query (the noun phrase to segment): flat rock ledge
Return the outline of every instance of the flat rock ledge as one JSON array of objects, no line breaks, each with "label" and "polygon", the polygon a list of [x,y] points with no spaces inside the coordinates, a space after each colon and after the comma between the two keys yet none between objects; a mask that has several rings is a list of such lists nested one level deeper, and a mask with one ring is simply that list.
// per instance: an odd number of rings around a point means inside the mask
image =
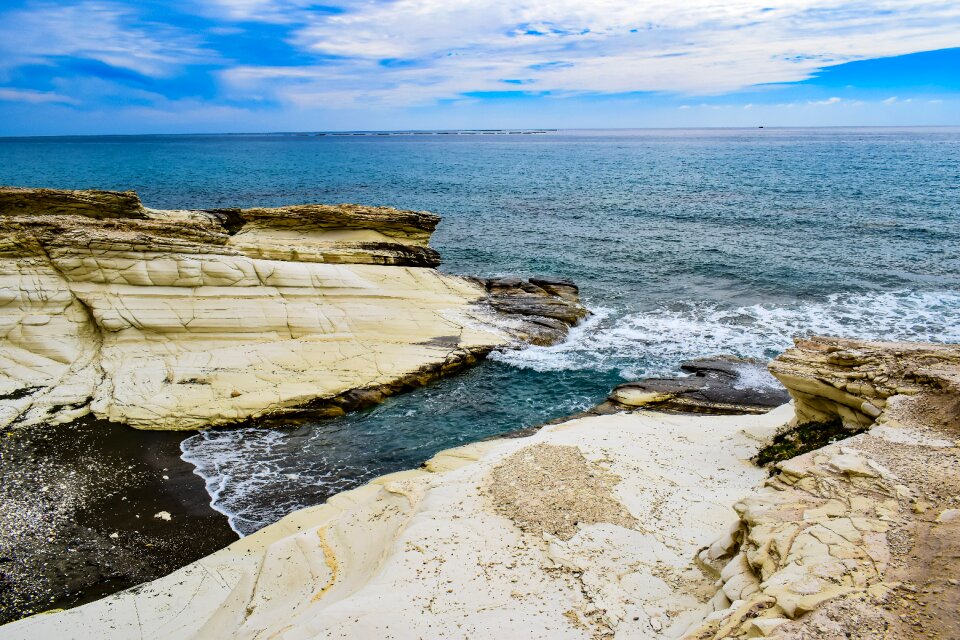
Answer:
[{"label": "flat rock ledge", "polygon": [[912,402],[893,418],[897,395],[887,396],[886,417],[865,431],[777,464],[773,474],[751,461],[781,433],[798,427],[800,400],[759,415],[678,414],[643,410],[582,418],[546,426],[530,437],[482,442],[442,452],[418,469],[392,474],[290,516],[162,579],[70,611],[40,615],[0,628],[0,638],[378,638],[459,637],[482,638],[777,638],[781,640],[960,637],[960,497],[960,429],[941,410],[960,399],[954,355],[960,346],[839,342],[820,338],[802,343],[770,365],[775,374],[788,365],[795,378],[780,378],[806,401],[825,398],[799,374],[805,360],[814,371],[826,350],[806,345],[841,345],[876,357],[857,365],[863,374],[891,371],[890,349],[910,359]]},{"label": "flat rock ledge", "polygon": [[[686,374],[672,377],[647,378],[618,385],[603,402],[576,414],[549,421],[546,425],[556,424],[574,419],[642,410],[682,414],[727,415],[763,414],[790,401],[790,394],[769,372],[762,361],[729,355],[718,355],[682,362],[679,368]],[[545,425],[537,425],[512,432],[491,437],[490,439],[524,437],[535,433]]]},{"label": "flat rock ledge", "polygon": [[651,410],[722,415],[761,414],[789,401],[788,392],[768,373],[764,362],[732,356],[716,356],[683,362],[679,368],[690,375],[670,378],[651,378],[619,385],[607,399],[614,407],[629,410],[642,407]]},{"label": "flat rock ledge", "polygon": [[0,187],[0,427],[64,423],[87,414],[139,428],[182,430],[308,415],[339,415],[471,365],[495,348],[558,342],[587,312],[579,303],[577,286],[566,280],[475,279],[438,272],[439,256],[427,243],[440,218],[430,213],[353,205],[300,205],[269,209],[155,210],[144,207],[134,192],[72,191]]}]

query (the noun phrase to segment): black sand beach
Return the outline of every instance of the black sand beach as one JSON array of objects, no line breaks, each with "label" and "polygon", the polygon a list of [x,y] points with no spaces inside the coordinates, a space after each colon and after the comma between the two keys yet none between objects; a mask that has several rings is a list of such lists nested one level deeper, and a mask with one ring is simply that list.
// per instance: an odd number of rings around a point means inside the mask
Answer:
[{"label": "black sand beach", "polygon": [[222,548],[238,538],[223,515],[211,509],[203,481],[192,472],[193,467],[180,459],[180,442],[192,432],[147,432],[87,417],[72,424],[16,429],[4,432],[0,438],[0,573],[0,624],[51,609],[73,607],[156,578]]}]

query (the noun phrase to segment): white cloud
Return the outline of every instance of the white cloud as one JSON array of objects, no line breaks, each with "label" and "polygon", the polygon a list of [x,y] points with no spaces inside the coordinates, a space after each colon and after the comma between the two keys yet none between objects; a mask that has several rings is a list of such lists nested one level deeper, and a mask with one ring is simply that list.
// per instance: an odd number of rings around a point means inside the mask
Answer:
[{"label": "white cloud", "polygon": [[[275,23],[295,23],[302,22],[304,10],[309,8],[316,3],[311,0],[194,0],[193,4],[198,14],[235,21]],[[335,0],[329,0],[332,5]]]},{"label": "white cloud", "polygon": [[838,97],[831,97],[824,100],[816,101],[811,101],[807,103],[814,106],[824,106],[833,105],[842,102],[842,99]]},{"label": "white cloud", "polygon": [[[556,96],[642,92],[663,92],[689,96],[714,96],[760,86],[801,81],[829,64],[960,46],[960,4],[952,0],[784,0],[768,11],[769,0],[513,0],[351,0],[339,10],[318,7],[316,0],[179,0],[175,5],[223,21],[207,33],[223,36],[257,28],[240,22],[284,23],[290,30],[289,42],[303,53],[319,55],[318,62],[304,66],[261,66],[248,62],[218,71],[225,98],[254,102],[279,102],[302,109],[335,107],[383,108],[433,104],[438,100],[468,101],[474,92],[521,91]],[[216,56],[202,48],[201,36],[166,25],[141,21],[131,0],[52,0],[0,14],[0,81],[5,69],[26,64],[56,64],[59,57],[79,57],[153,77],[172,76],[186,65],[212,61]],[[839,97],[806,105],[835,105]],[[77,94],[68,87],[54,87],[61,93]]]},{"label": "white cloud", "polygon": [[185,64],[211,59],[212,55],[199,47],[197,38],[166,25],[140,22],[133,9],[109,2],[86,0],[72,5],[52,4],[35,4],[26,9],[11,11],[0,16],[0,69],[31,64],[48,64],[51,57],[66,56],[93,60],[115,67],[154,77],[169,75]]},{"label": "white cloud", "polygon": [[0,87],[0,101],[32,103],[34,104],[43,103],[76,104],[76,101],[68,97],[50,92],[45,92],[23,89],[10,88]]},{"label": "white cloud", "polygon": [[909,104],[913,102],[912,98],[901,99],[897,96],[893,96],[883,100],[882,103],[886,105],[903,104]]},{"label": "white cloud", "polygon": [[[680,3],[673,0],[517,0],[509,4],[498,0],[394,0],[389,2],[359,1],[338,14],[292,10],[299,0],[217,0],[239,13],[287,10],[286,19],[303,24],[290,41],[305,52],[337,57],[336,61],[297,71],[244,67],[227,71],[223,80],[240,95],[274,94],[281,100],[320,106],[331,100],[363,103],[408,104],[455,98],[466,92],[511,90],[546,91],[563,94],[655,91],[697,95],[717,95],[763,84],[800,81],[828,64],[960,46],[960,2],[930,0],[912,3],[883,0],[868,3],[837,0],[787,0],[769,12],[767,0],[690,0]],[[522,86],[502,82],[523,78]],[[381,64],[384,59],[401,62]]]}]

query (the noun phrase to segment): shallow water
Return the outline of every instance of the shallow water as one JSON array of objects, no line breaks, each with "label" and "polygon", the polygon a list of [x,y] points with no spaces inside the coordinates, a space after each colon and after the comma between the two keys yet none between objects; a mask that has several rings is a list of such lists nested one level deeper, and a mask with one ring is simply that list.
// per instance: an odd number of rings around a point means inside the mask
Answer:
[{"label": "shallow water", "polygon": [[206,480],[216,507],[229,515],[235,528],[247,534],[289,512],[385,472],[415,466],[439,449],[542,422],[596,404],[618,381],[674,371],[683,359],[720,353],[770,358],[801,333],[826,333],[865,337],[960,342],[960,129],[766,129],[756,130],[580,131],[518,136],[392,136],[388,137],[198,136],[0,140],[0,183],[50,187],[136,189],[149,207],[191,207],[275,205],[312,201],[365,203],[435,211],[444,217],[433,239],[448,271],[481,275],[553,275],[573,278],[596,315],[561,346],[495,354],[483,366],[352,416],[279,430],[216,430],[185,440],[184,455]]}]

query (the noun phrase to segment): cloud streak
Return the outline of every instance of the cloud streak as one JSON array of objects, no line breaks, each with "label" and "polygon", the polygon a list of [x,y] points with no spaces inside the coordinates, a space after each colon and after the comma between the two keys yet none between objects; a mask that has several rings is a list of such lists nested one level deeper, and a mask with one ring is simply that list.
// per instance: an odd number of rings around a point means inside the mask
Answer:
[{"label": "cloud streak", "polygon": [[107,2],[85,1],[73,5],[35,4],[24,9],[7,12],[0,17],[0,71],[27,65],[50,65],[65,57],[95,61],[111,67],[128,70],[149,77],[170,76],[185,65],[211,59],[214,54],[201,48],[199,38],[170,25],[142,21],[133,7]]},{"label": "cloud streak", "polygon": [[16,89],[0,87],[0,101],[13,102],[32,104],[42,104],[46,103],[61,104],[76,104],[76,100],[68,97],[51,92],[45,92],[23,89]]}]

